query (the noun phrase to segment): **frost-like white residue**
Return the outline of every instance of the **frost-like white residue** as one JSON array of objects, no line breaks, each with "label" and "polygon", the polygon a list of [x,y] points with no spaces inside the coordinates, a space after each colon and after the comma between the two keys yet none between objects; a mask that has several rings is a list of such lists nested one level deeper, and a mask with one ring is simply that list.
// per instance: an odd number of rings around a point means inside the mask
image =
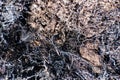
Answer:
[{"label": "frost-like white residue", "polygon": [[15,20],[16,16],[14,16],[15,13],[14,6],[11,4],[6,6],[6,10],[9,11],[7,13],[3,13],[3,15],[6,21],[7,19],[9,22],[13,22]]},{"label": "frost-like white residue", "polygon": [[0,5],[4,4],[5,5],[1,7],[3,7],[2,10],[2,16],[4,20],[2,23],[3,28],[5,26],[7,26],[14,23],[17,18],[18,18],[20,14],[20,10],[19,12],[18,10],[20,6],[16,6],[14,2],[15,1],[10,1],[12,2],[0,2],[1,4]]}]

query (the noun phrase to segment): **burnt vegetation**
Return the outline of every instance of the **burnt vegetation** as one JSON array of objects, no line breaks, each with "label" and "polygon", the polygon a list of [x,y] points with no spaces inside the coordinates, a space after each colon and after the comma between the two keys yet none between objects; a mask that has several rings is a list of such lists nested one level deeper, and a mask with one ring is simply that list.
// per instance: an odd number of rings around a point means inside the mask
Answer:
[{"label": "burnt vegetation", "polygon": [[108,1],[100,1],[96,2],[93,0],[89,1],[89,0],[84,1],[74,0],[34,0],[18,0],[14,1],[10,0],[1,0],[0,3],[0,80],[58,80],[104,80],[102,79],[109,80],[120,80],[120,32],[119,11],[119,7],[120,3],[119,0],[115,0],[110,2]]}]

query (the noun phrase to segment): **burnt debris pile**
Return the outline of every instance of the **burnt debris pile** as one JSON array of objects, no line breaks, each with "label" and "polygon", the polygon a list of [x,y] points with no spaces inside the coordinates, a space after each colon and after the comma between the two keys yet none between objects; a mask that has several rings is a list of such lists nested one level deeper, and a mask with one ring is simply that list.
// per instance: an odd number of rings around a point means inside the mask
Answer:
[{"label": "burnt debris pile", "polygon": [[118,0],[60,0],[0,0],[0,80],[119,80],[120,78],[120,22],[119,17],[120,19],[120,1]]}]

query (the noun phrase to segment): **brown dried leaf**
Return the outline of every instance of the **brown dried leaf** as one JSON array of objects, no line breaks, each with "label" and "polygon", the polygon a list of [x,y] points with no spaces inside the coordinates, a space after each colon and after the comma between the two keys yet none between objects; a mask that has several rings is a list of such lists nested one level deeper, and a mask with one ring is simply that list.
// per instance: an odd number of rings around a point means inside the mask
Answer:
[{"label": "brown dried leaf", "polygon": [[96,54],[93,50],[88,49],[84,47],[82,47],[81,46],[80,51],[81,56],[90,62],[94,65],[97,66],[101,66],[100,60],[100,56]]}]

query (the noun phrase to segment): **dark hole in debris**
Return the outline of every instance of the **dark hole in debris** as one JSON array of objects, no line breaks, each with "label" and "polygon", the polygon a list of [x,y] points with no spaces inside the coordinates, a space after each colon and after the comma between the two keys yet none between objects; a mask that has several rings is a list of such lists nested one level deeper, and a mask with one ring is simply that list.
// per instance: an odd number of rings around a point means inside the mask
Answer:
[{"label": "dark hole in debris", "polygon": [[109,54],[105,54],[107,55],[104,55],[104,60],[107,64],[108,63],[110,59]]}]

